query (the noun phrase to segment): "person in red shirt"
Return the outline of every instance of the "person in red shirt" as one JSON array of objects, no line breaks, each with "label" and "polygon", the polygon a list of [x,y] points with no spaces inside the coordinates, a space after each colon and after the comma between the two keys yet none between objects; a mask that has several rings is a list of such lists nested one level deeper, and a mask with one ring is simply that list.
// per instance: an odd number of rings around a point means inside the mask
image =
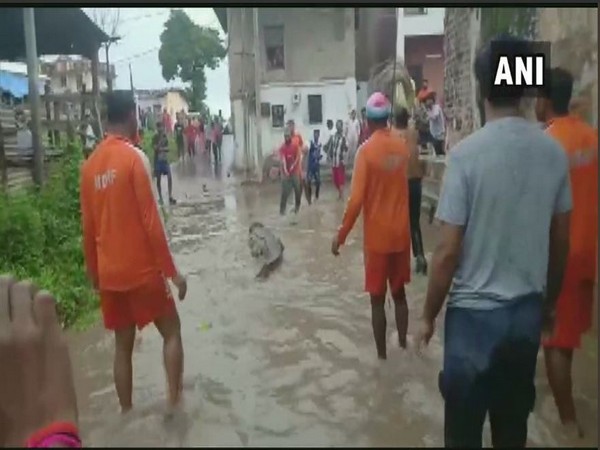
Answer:
[{"label": "person in red shirt", "polygon": [[197,143],[200,155],[201,154],[205,154],[206,150],[206,141],[207,139],[205,134],[205,130],[204,119],[200,118],[197,121]]},{"label": "person in red shirt", "polygon": [[190,159],[192,159],[195,154],[195,150],[196,142],[198,134],[198,130],[196,126],[194,126],[192,119],[188,119],[186,128],[184,130],[184,134],[186,139],[187,145],[187,152]]},{"label": "person in red shirt", "polygon": [[308,149],[304,142],[301,134],[296,131],[295,125],[295,121],[291,119],[287,121],[287,126],[290,131],[291,137],[291,143],[298,147],[300,153],[299,172],[300,187],[301,195],[305,188],[305,181],[306,155]]},{"label": "person in red shirt", "polygon": [[171,116],[166,109],[163,110],[163,114],[162,121],[165,131],[167,135],[171,135],[173,129]]},{"label": "person in red shirt", "polygon": [[213,148],[213,152],[214,156],[215,164],[221,164],[222,156],[222,148],[221,150],[222,143],[222,127],[220,122],[216,116],[213,125],[212,129],[213,137],[212,135]]},{"label": "person in red shirt", "polygon": [[104,326],[115,333],[114,379],[121,409],[124,413],[132,408],[132,354],[137,328],[141,329],[149,323],[154,323],[163,338],[163,350],[169,390],[168,405],[175,408],[180,399],[183,365],[183,351],[179,318],[167,280],[171,280],[177,287],[180,301],[184,299],[188,284],[176,267],[169,248],[164,227],[152,186],[152,175],[150,163],[146,155],[131,143],[137,129],[134,99],[129,91],[114,91],[106,95],[108,134],[82,166],[80,186],[85,264],[89,278],[99,293]]},{"label": "person in red shirt", "polygon": [[295,198],[295,207],[294,212],[297,214],[300,208],[302,191],[301,186],[301,151],[299,146],[292,141],[292,131],[290,127],[286,127],[284,131],[284,142],[279,151],[279,155],[281,163],[282,190],[280,204],[280,214],[285,216],[288,200],[293,189]]},{"label": "person in red shirt", "polygon": [[546,371],[562,423],[580,435],[584,433],[578,423],[573,399],[571,374],[574,349],[579,348],[582,334],[590,329],[593,312],[594,290],[597,270],[598,214],[598,132],[578,117],[568,113],[573,87],[573,76],[565,70],[557,68],[549,71],[545,79],[551,80],[546,89],[541,89],[536,104],[537,119],[547,124],[546,132],[561,144],[568,156],[570,164],[570,179],[573,203],[570,222],[569,252],[560,295],[557,300],[553,333],[542,340],[545,353]]},{"label": "person in red shirt", "polygon": [[339,247],[344,244],[360,213],[363,212],[365,279],[365,291],[370,294],[373,332],[379,359],[386,360],[386,326],[385,303],[388,281],[395,306],[395,314],[399,343],[405,349],[408,320],[408,310],[404,285],[410,281],[410,234],[408,184],[408,168],[410,153],[405,141],[399,134],[388,127],[388,120],[391,114],[391,104],[383,94],[376,92],[368,99],[366,113],[371,136],[357,155],[351,186],[351,190],[341,225],[333,240],[331,251],[335,256],[339,255]]}]

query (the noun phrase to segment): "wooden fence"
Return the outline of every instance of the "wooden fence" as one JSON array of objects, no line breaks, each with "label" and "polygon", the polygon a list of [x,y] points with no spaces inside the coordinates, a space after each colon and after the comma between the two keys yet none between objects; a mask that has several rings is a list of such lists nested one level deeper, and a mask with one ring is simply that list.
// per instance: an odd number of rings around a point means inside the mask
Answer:
[{"label": "wooden fence", "polygon": [[[91,94],[51,94],[46,91],[45,95],[41,97],[41,140],[45,158],[45,171],[47,176],[49,162],[61,157],[63,147],[66,143],[75,139],[81,139],[82,126],[85,122],[85,114],[88,110],[94,118],[99,116],[98,103]],[[31,185],[33,181],[33,149],[31,145],[31,136],[28,125],[30,121],[30,112],[28,104],[14,106],[0,105],[0,189],[8,191]],[[97,136],[99,132],[98,128],[94,126]]]}]

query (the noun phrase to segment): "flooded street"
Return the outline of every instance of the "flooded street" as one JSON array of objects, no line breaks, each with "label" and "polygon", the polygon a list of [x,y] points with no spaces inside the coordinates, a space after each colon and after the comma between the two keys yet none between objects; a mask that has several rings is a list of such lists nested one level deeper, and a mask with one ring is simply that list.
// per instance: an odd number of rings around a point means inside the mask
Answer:
[{"label": "flooded street", "polygon": [[[179,304],[185,353],[184,411],[169,422],[164,420],[165,380],[162,363],[162,341],[153,326],[144,330],[134,353],[134,411],[124,418],[120,417],[112,377],[113,338],[98,325],[87,332],[71,336],[71,347],[77,382],[83,437],[88,446],[437,446],[443,445],[443,404],[436,385],[442,359],[441,332],[439,328],[423,356],[396,348],[392,307],[388,305],[388,362],[377,363],[371,328],[369,303],[364,293],[360,225],[353,231],[339,258],[332,257],[329,244],[344,210],[328,180],[324,182],[321,200],[309,207],[304,202],[296,224],[278,214],[279,185],[242,186],[225,172],[217,177],[199,160],[174,167],[175,195],[180,203],[169,210],[168,227],[178,266],[188,277],[188,299]],[[597,338],[593,335],[576,357],[575,395],[583,424],[588,434],[583,444],[597,446]],[[276,230],[285,245],[284,263],[265,283],[253,279],[258,270],[247,248],[248,225],[257,219]],[[537,409],[530,419],[530,444],[536,446],[560,445],[558,419],[539,357]],[[409,334],[413,333],[424,299],[427,278],[415,275],[407,290],[410,312]],[[430,252],[435,244],[435,228],[424,224],[424,238]],[[225,167],[232,157],[225,154]],[[484,442],[490,443],[488,431]]]}]

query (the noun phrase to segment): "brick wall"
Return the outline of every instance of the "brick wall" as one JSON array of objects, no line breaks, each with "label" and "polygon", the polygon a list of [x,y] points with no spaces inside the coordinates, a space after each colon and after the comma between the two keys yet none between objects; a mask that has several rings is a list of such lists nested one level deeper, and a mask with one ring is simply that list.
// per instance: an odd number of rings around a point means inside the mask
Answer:
[{"label": "brick wall", "polygon": [[[534,20],[536,39],[550,41],[552,45],[552,65],[565,67],[572,72],[576,80],[574,96],[574,105],[585,119],[597,126],[598,121],[597,58],[598,45],[597,40],[597,8],[537,8]],[[479,127],[480,121],[476,103],[475,81],[473,74],[473,60],[479,43],[480,27],[479,8],[447,8],[445,16],[445,32],[444,47],[445,61],[444,84],[445,109],[448,119],[448,146],[452,145]],[[524,109],[528,116],[532,117],[532,102],[528,102]]]},{"label": "brick wall", "polygon": [[475,87],[475,81],[473,73],[473,66],[474,50],[478,43],[479,31],[479,16],[477,8],[446,8],[445,20],[444,51],[445,57],[444,84],[445,112],[448,119],[448,127],[447,145],[450,147],[479,127],[480,120],[476,106]]},{"label": "brick wall", "polygon": [[597,62],[598,44],[598,8],[538,8],[537,15],[537,39],[548,41],[552,43],[551,61],[553,66],[559,66],[571,71],[575,78],[573,106],[587,121],[597,126],[598,122],[598,66]]}]

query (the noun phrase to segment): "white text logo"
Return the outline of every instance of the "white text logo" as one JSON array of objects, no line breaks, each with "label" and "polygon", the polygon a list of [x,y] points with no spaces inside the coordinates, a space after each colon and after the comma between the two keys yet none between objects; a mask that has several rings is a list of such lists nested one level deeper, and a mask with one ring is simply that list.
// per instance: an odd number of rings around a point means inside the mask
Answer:
[{"label": "white text logo", "polygon": [[516,56],[512,57],[506,56],[500,56],[494,79],[494,86],[544,86],[544,55],[536,55],[534,56]]},{"label": "white text logo", "polygon": [[94,176],[95,189],[100,190],[105,189],[113,184],[116,177],[116,170],[112,169],[108,169],[105,173]]}]

